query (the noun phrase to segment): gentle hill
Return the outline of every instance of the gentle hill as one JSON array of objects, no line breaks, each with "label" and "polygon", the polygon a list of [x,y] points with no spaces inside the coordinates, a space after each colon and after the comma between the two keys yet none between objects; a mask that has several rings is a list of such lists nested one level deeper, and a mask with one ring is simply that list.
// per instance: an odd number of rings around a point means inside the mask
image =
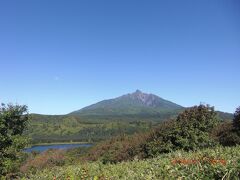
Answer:
[{"label": "gentle hill", "polygon": [[184,107],[169,101],[161,98],[153,94],[150,94],[144,93],[139,90],[136,91],[136,92],[129,94],[124,95],[116,98],[102,101],[71,113],[68,115],[81,116],[106,116],[137,115],[154,115],[152,116],[167,114],[175,114],[180,111],[184,109]]}]

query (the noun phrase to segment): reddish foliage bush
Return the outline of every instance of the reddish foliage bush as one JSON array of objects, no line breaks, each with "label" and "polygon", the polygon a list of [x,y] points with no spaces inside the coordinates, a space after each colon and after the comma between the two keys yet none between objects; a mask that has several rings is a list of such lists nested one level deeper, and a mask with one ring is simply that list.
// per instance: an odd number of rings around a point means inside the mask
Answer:
[{"label": "reddish foliage bush", "polygon": [[140,134],[135,134],[131,136],[128,136],[124,135],[113,138],[110,140],[100,143],[92,148],[84,158],[84,160],[88,160],[93,161],[101,159],[103,163],[111,162],[109,163],[114,163],[127,160],[132,160],[135,158],[141,159],[145,156],[142,152],[142,144],[145,143],[149,135],[149,133],[138,133]]},{"label": "reddish foliage bush", "polygon": [[30,156],[25,163],[21,166],[20,171],[23,173],[25,173],[29,171],[35,172],[37,170],[51,167],[56,166],[60,166],[64,165],[65,160],[64,153],[66,151],[62,150],[49,150],[35,156]]}]

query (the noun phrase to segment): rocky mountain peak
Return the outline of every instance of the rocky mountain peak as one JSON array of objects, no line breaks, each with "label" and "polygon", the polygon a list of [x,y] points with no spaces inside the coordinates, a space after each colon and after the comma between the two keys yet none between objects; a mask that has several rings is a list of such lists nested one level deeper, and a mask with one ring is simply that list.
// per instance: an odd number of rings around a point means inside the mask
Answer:
[{"label": "rocky mountain peak", "polygon": [[156,95],[152,94],[145,93],[139,90],[134,91],[136,92],[126,94],[112,99],[104,100],[92,105],[88,106],[77,111],[71,113],[71,114],[86,115],[113,115],[140,114],[157,114],[164,111],[174,111],[184,108],[174,103],[161,98]]},{"label": "rocky mountain peak", "polygon": [[136,100],[140,102],[145,105],[150,106],[154,106],[154,103],[155,101],[158,97],[151,94],[143,93],[142,91],[138,90],[137,89],[134,93],[130,94],[129,95],[130,98],[134,100]]},{"label": "rocky mountain peak", "polygon": [[135,94],[142,94],[142,90],[141,92],[138,88],[135,92]]}]

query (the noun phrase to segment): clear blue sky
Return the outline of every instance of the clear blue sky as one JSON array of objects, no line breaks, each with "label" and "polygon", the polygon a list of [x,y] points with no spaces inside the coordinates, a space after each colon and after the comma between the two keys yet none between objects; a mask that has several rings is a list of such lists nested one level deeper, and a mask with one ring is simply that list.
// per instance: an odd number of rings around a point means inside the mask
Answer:
[{"label": "clear blue sky", "polygon": [[155,94],[184,106],[190,106],[204,102],[213,105],[219,110],[233,112],[240,102],[240,0],[234,0],[138,0],[14,0],[0,1],[0,102],[6,103],[10,102],[29,105],[29,112],[49,114],[61,114],[68,113],[101,100],[111,98],[140,89],[142,91]]}]

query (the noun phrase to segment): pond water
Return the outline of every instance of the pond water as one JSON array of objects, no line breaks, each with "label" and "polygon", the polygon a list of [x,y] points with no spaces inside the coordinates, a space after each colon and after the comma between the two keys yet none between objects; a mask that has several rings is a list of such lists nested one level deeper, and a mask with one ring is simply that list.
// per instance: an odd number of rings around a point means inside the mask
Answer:
[{"label": "pond water", "polygon": [[33,146],[29,148],[27,148],[23,151],[28,152],[36,151],[41,152],[45,151],[49,149],[69,149],[79,147],[89,147],[93,145],[91,144],[54,144],[50,145],[39,145]]}]

